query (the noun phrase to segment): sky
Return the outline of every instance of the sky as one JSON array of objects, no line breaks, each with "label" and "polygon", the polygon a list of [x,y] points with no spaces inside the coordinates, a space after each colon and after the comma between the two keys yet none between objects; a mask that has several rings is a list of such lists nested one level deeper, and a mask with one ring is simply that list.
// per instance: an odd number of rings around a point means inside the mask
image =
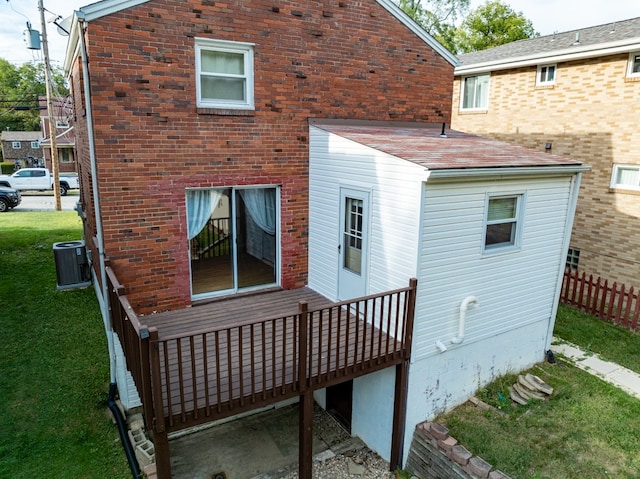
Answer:
[{"label": "sky", "polygon": [[[514,10],[521,13],[532,22],[535,29],[542,35],[546,35],[623,20],[640,16],[640,2],[636,0],[502,0]],[[41,23],[38,0],[0,0],[0,57],[17,65],[27,62],[42,59],[42,52],[27,49],[23,33],[26,29],[26,21],[30,22],[33,29],[41,31]],[[44,8],[54,14],[45,12],[45,21],[60,14],[63,18],[70,16],[75,9],[95,2],[91,0],[43,0]],[[55,25],[47,22],[47,34],[49,46],[49,54],[52,65],[62,66],[64,61],[67,39],[59,34]],[[474,9],[483,4],[486,0],[471,0],[471,8]]]}]

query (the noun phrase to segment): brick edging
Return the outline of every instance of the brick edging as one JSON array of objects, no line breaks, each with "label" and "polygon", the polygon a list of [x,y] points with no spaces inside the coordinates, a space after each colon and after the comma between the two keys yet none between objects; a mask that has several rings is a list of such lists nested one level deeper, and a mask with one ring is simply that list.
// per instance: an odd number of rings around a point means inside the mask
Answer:
[{"label": "brick edging", "polygon": [[[448,461],[451,471],[451,477],[459,477],[463,471],[471,479],[511,479],[509,476],[498,470],[478,456],[474,455],[449,434],[449,429],[440,424],[432,422],[424,422],[417,425],[415,431],[407,466],[413,465],[416,470],[416,461],[422,461],[426,466],[427,459],[419,453],[414,452],[417,437],[422,446],[427,448],[429,453],[435,453],[446,457],[445,462],[436,457],[434,462],[438,462],[438,467],[442,468],[446,467]],[[419,471],[411,471],[416,474]]]}]

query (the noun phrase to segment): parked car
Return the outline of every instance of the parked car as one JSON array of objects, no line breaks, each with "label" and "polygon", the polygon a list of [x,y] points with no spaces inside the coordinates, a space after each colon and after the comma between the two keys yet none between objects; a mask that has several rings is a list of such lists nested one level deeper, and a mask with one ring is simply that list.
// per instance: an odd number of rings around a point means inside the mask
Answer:
[{"label": "parked car", "polygon": [[4,212],[9,210],[19,205],[21,201],[21,196],[19,191],[11,188],[0,186],[0,212]]},{"label": "parked car", "polygon": [[[53,189],[53,177],[50,171],[44,168],[23,168],[10,175],[0,175],[0,186],[7,186],[22,191],[30,190],[43,191]],[[66,173],[63,175],[59,175],[60,195],[65,196],[69,189],[79,189],[79,182],[77,173]]]}]

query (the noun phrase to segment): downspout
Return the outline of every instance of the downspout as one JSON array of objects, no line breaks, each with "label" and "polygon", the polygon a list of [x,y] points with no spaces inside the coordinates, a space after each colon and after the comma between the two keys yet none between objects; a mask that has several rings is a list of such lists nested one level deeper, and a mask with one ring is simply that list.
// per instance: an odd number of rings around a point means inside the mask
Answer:
[{"label": "downspout", "polygon": [[107,336],[110,361],[110,383],[116,383],[116,359],[108,300],[103,231],[98,183],[92,111],[92,103],[90,90],[89,69],[86,47],[84,39],[84,33],[87,23],[80,17],[79,38],[83,72],[83,79],[85,94],[85,103],[87,123],[87,130],[91,171],[95,222],[98,247],[100,283],[101,287],[97,292],[101,298],[100,302],[105,329]]},{"label": "downspout", "polygon": [[474,296],[469,296],[464,298],[460,305],[459,310],[459,322],[458,335],[454,337],[450,340],[452,344],[459,344],[463,342],[465,334],[466,313],[469,305],[478,306],[478,299]]},{"label": "downspout", "polygon": [[89,145],[89,152],[92,180],[93,200],[99,261],[100,289],[97,281],[94,281],[96,292],[99,299],[108,346],[110,370],[110,379],[109,392],[107,404],[116,422],[121,440],[133,478],[138,479],[141,475],[141,471],[128,435],[128,427],[120,409],[115,402],[117,388],[116,377],[116,359],[113,330],[111,326],[111,318],[109,309],[103,229],[101,215],[95,148],[88,60],[84,34],[86,27],[86,22],[80,17],[82,12],[76,12],[80,23],[79,37],[83,74],[83,84],[85,92],[85,103],[87,123],[87,133]]},{"label": "downspout", "polygon": [[[562,258],[566,258],[568,253],[573,225],[579,194],[582,173],[578,172],[572,177],[571,184],[571,189],[568,214],[565,224],[565,233],[563,241]],[[545,342],[545,352],[550,349],[560,297],[564,274],[564,268],[560,266],[556,287],[556,292]]]}]

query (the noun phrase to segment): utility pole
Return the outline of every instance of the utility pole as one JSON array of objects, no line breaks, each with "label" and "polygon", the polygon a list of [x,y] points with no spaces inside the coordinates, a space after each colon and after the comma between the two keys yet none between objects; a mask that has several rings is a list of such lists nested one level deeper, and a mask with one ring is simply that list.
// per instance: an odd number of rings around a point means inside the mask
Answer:
[{"label": "utility pole", "polygon": [[53,83],[49,58],[46,25],[44,11],[43,0],[38,0],[38,8],[40,12],[42,33],[43,59],[44,57],[47,108],[49,121],[49,131],[51,142],[52,173],[53,177],[53,187],[55,202],[55,207],[57,211],[62,211],[61,202],[59,178],[59,166],[57,145],[56,136],[57,131],[52,98]]}]

